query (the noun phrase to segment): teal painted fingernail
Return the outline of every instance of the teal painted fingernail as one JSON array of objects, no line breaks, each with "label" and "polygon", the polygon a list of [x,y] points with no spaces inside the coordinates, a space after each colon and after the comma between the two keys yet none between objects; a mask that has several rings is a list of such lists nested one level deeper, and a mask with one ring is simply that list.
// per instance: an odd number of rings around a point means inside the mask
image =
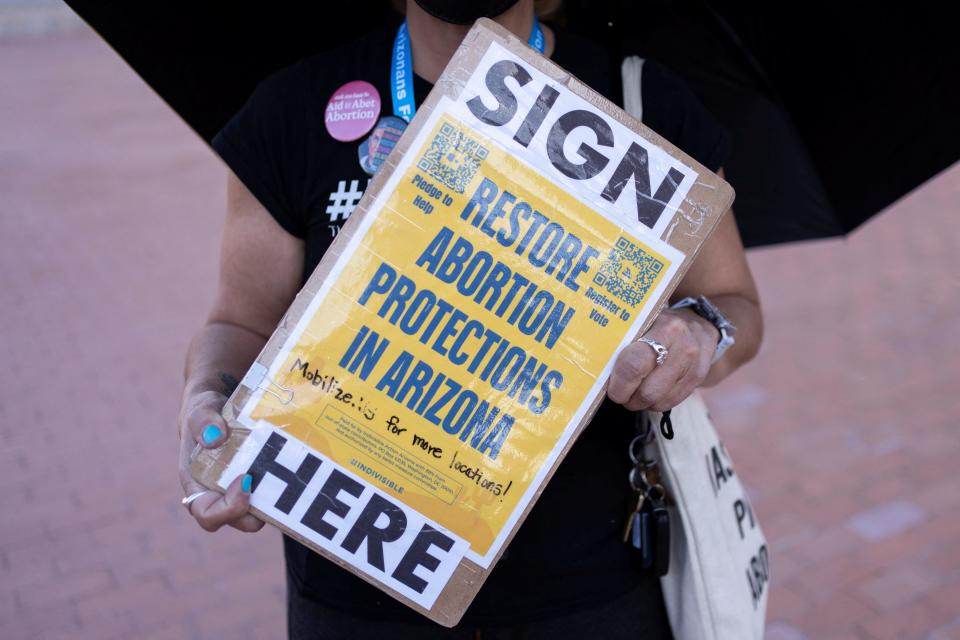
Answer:
[{"label": "teal painted fingernail", "polygon": [[202,432],[202,438],[205,444],[210,444],[222,436],[222,431],[218,426],[211,424],[205,427]]},{"label": "teal painted fingernail", "polygon": [[241,485],[242,491],[245,493],[250,493],[252,485],[253,478],[251,474],[246,474],[243,479]]}]

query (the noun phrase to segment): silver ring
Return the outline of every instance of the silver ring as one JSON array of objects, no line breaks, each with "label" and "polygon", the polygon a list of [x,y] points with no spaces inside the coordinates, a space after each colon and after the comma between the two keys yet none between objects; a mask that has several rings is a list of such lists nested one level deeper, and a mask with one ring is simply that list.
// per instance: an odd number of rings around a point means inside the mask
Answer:
[{"label": "silver ring", "polygon": [[203,495],[209,492],[209,490],[203,490],[192,494],[181,499],[181,504],[186,508],[188,512],[192,515],[191,504],[196,500]]},{"label": "silver ring", "polygon": [[641,337],[640,341],[650,346],[656,352],[656,363],[658,367],[663,364],[670,351],[661,343],[648,337]]}]

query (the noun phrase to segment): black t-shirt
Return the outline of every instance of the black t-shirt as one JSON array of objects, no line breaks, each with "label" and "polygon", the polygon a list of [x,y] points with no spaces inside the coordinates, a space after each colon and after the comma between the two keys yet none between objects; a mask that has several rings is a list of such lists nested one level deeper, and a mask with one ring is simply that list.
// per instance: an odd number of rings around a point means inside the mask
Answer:
[{"label": "black t-shirt", "polygon": [[[634,588],[659,589],[658,578],[637,568],[634,550],[621,541],[629,495],[627,446],[633,434],[633,416],[607,400],[565,459],[466,614],[464,623],[495,625],[531,621],[608,601]],[[214,139],[214,149],[285,230],[306,242],[304,281],[315,268],[368,183],[368,177],[359,164],[357,143],[336,142],[324,128],[324,108],[333,92],[348,81],[365,80],[378,88],[383,106],[380,115],[391,115],[389,72],[394,29],[384,29],[336,51],[312,57],[279,72],[262,82],[245,106]],[[728,153],[728,138],[680,80],[655,63],[646,62],[643,73],[644,123],[712,170],[719,168]],[[304,597],[370,618],[415,622],[426,620],[292,539],[284,539],[289,579]],[[615,103],[622,105],[619,68],[602,47],[557,29],[553,60]],[[413,80],[417,105],[424,100],[432,86],[417,75]]]}]

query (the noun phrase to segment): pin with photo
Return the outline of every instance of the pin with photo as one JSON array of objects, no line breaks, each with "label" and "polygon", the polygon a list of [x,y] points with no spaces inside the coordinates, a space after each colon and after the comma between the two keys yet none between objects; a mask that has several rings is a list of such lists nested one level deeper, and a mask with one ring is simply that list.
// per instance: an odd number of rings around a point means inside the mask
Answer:
[{"label": "pin with photo", "polygon": [[369,137],[359,145],[358,154],[361,168],[369,175],[374,176],[397,143],[407,125],[406,121],[394,116],[380,118]]}]

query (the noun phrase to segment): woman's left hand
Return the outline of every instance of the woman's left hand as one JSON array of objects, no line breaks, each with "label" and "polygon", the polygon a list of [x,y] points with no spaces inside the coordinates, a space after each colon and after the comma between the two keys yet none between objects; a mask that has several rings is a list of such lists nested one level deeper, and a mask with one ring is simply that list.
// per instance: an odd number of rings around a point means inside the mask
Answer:
[{"label": "woman's left hand", "polygon": [[669,350],[661,366],[656,364],[657,354],[651,346],[639,341],[631,344],[622,351],[615,362],[606,393],[610,399],[632,411],[648,410],[663,411],[673,408],[694,392],[706,380],[719,339],[719,332],[712,324],[689,309],[672,310],[665,309],[644,336],[660,343]]}]

